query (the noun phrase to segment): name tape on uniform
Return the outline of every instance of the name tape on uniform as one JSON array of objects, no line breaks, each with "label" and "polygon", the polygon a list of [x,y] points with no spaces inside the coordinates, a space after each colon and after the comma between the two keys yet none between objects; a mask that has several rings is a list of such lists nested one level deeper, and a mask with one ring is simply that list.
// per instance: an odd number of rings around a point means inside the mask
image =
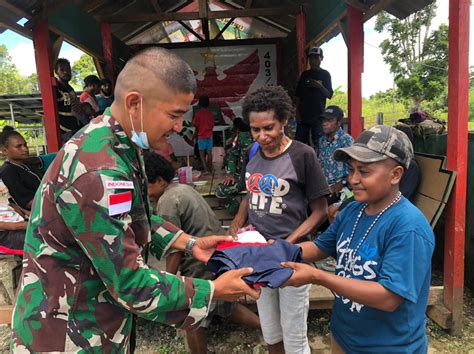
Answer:
[{"label": "name tape on uniform", "polygon": [[106,189],[133,189],[134,187],[133,182],[131,181],[106,181]]},{"label": "name tape on uniform", "polygon": [[115,194],[111,194],[108,196],[109,200],[109,216],[125,213],[131,210],[132,202],[132,191],[120,193]]}]

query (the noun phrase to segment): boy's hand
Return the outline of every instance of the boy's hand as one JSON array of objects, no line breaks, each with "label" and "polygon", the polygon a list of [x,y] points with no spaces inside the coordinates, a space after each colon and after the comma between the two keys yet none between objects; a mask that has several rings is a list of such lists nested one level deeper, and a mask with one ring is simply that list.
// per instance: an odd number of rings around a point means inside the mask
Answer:
[{"label": "boy's hand", "polygon": [[196,242],[192,250],[192,256],[196,259],[204,263],[207,263],[214,252],[216,247],[219,242],[232,241],[232,236],[207,236],[203,237],[197,238]]},{"label": "boy's hand", "polygon": [[330,188],[331,194],[337,194],[341,191],[344,186],[342,182],[340,181],[336,183],[331,185]]},{"label": "boy's hand", "polygon": [[220,276],[215,280],[213,281],[214,285],[214,298],[218,300],[232,301],[236,301],[243,296],[248,295],[254,298],[254,299],[258,299],[260,295],[260,289],[254,289],[242,280],[242,277],[251,274],[254,270],[251,268],[240,268],[242,269],[232,270],[228,271]]},{"label": "boy's hand", "polygon": [[282,288],[289,286],[297,287],[308,284],[316,284],[317,274],[319,270],[310,265],[304,263],[288,262],[282,262],[282,266],[294,269],[294,271],[292,275],[285,284],[281,286]]}]

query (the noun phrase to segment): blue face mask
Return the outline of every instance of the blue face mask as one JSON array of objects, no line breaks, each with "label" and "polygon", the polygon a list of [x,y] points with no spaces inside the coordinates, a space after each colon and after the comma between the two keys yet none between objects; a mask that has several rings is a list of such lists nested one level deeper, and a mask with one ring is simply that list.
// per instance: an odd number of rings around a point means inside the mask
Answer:
[{"label": "blue face mask", "polygon": [[147,134],[143,129],[143,100],[141,96],[140,98],[141,106],[141,132],[137,134],[134,127],[133,120],[130,114],[130,118],[132,127],[132,132],[131,141],[139,147],[139,148],[144,149],[149,149],[150,147],[148,141]]}]

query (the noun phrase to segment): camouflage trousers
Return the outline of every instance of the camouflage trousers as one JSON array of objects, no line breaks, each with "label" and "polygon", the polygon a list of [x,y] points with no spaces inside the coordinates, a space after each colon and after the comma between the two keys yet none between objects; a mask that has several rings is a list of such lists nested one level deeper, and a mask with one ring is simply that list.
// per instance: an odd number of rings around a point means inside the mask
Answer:
[{"label": "camouflage trousers", "polygon": [[236,183],[232,185],[225,185],[221,183],[216,187],[215,194],[216,197],[219,198],[227,199],[228,201],[225,206],[228,212],[231,216],[235,216],[237,214],[240,204],[240,199],[237,197],[244,188],[243,183]]}]

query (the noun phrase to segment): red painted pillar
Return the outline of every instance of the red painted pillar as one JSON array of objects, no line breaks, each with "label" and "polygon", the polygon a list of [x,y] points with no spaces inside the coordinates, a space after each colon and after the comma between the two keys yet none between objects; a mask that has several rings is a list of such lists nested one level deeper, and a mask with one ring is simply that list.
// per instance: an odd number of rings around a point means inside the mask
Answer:
[{"label": "red painted pillar", "polygon": [[103,54],[106,64],[106,73],[107,77],[115,84],[115,73],[114,73],[112,44],[112,37],[110,28],[110,24],[105,22],[101,22],[101,30],[103,50]]},{"label": "red painted pillar", "polygon": [[355,138],[363,131],[362,112],[362,84],[364,36],[363,31],[363,15],[361,11],[349,5],[347,11],[348,19],[348,106],[349,128],[349,133]]},{"label": "red painted pillar", "polygon": [[448,95],[448,117],[449,121],[447,151],[447,168],[457,172],[457,176],[453,191],[448,204],[445,231],[444,269],[444,301],[447,308],[453,313],[453,325],[452,332],[460,335],[462,327],[463,294],[464,280],[464,262],[466,222],[467,167],[468,159],[468,101],[469,79],[468,68],[469,46],[469,12],[470,0],[450,0],[449,10]]},{"label": "red painted pillar", "polygon": [[39,85],[42,97],[44,116],[44,120],[48,152],[54,152],[58,151],[61,145],[61,140],[59,131],[58,114],[56,98],[56,89],[55,91],[56,82],[53,75],[53,69],[49,31],[47,21],[42,21],[37,24],[33,30],[33,40],[35,52],[35,56]]},{"label": "red painted pillar", "polygon": [[306,43],[306,17],[303,11],[296,15],[296,34],[297,56],[297,62],[298,78],[304,70],[305,71],[307,65],[306,60],[306,55],[305,51]]}]

